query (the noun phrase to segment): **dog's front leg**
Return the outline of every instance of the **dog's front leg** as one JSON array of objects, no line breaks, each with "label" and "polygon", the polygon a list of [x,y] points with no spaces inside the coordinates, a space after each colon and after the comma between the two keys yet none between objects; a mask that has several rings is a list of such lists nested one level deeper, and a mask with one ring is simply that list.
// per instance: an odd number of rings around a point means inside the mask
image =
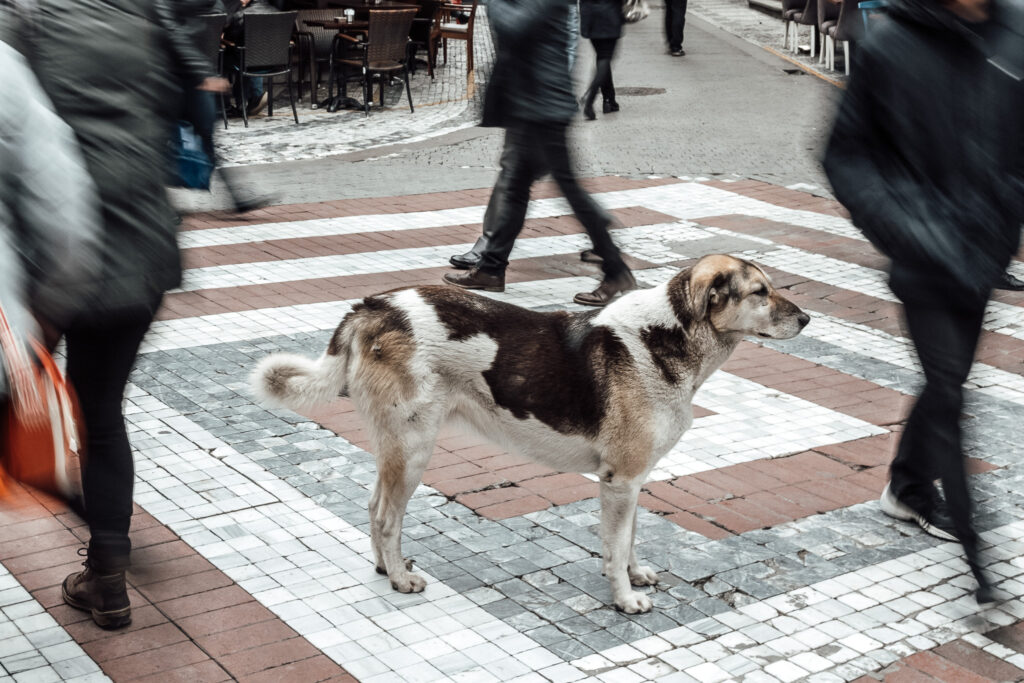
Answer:
[{"label": "dog's front leg", "polygon": [[627,613],[642,613],[651,610],[652,603],[646,595],[633,590],[630,569],[636,567],[635,555],[632,547],[636,509],[641,483],[640,478],[623,482],[602,481],[600,485],[601,523],[605,575],[610,580],[613,601],[616,608]]}]

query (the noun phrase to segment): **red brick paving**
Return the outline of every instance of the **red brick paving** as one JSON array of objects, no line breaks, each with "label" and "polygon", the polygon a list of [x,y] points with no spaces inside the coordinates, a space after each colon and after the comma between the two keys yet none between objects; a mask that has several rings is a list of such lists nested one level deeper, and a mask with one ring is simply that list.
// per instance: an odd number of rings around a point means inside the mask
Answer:
[{"label": "red brick paving", "polygon": [[[226,211],[196,213],[184,217],[181,230],[197,230],[273,222],[296,221],[347,216],[431,211],[485,205],[491,194],[491,187],[450,192],[432,193],[379,198],[348,199],[314,203],[272,206],[242,215]],[[580,179],[583,187],[591,192],[606,192],[676,184],[683,182],[676,178],[644,179],[631,179],[615,176]],[[531,190],[531,199],[552,198],[562,196],[553,180],[534,183]]]},{"label": "red brick paving", "polygon": [[[291,238],[182,249],[182,256],[185,268],[196,268],[326,256],[457,244],[475,241],[480,234],[481,223],[413,229],[388,230],[302,238]],[[562,216],[527,219],[524,224],[523,237],[541,237],[581,233],[581,226],[574,216]],[[642,207],[625,207],[609,210],[619,223],[619,227],[632,227],[675,221],[674,217]]]},{"label": "red brick paving", "polygon": [[132,624],[124,629],[109,632],[96,626],[87,613],[66,606],[61,596],[60,585],[67,574],[80,570],[83,559],[77,554],[88,534],[80,519],[53,499],[12,484],[11,495],[0,508],[0,561],[112,680],[208,681],[249,680],[355,681],[344,670],[322,653],[155,519],[137,507],[132,526],[133,568],[129,573],[129,596],[132,606]]}]

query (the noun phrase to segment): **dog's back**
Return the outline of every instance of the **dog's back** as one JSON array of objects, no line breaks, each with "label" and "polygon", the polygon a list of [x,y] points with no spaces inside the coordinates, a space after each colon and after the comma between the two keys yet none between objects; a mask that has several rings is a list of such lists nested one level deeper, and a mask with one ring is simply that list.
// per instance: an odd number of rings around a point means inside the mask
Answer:
[{"label": "dog's back", "polygon": [[591,324],[596,313],[537,312],[454,288],[427,286],[375,295],[356,305],[337,328],[324,355],[315,361],[289,354],[276,354],[263,360],[256,371],[254,384],[264,402],[300,410],[324,403],[339,395],[348,395],[368,421],[371,432],[408,430],[408,422],[461,421],[496,442],[528,455],[557,446],[566,455],[559,464],[568,469],[588,470],[596,467],[597,455],[592,446],[605,416],[611,375],[629,371],[632,362],[624,344],[609,328]]}]

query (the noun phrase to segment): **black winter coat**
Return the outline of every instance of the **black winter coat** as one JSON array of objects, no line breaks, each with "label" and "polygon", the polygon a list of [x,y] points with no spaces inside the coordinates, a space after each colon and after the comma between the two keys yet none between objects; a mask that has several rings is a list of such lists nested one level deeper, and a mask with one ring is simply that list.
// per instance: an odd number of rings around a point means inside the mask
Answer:
[{"label": "black winter coat", "polygon": [[506,127],[516,121],[558,124],[567,124],[577,111],[569,65],[569,3],[564,0],[489,0],[488,5],[488,18],[496,39],[496,53],[494,67],[484,98],[483,126]]},{"label": "black winter coat", "polygon": [[172,73],[181,60],[157,5],[153,0],[105,0],[101,2],[81,2],[77,0],[38,0],[34,14],[37,39],[32,40],[32,66],[57,112],[74,131],[101,201],[102,265],[97,295],[89,308],[94,314],[105,315],[142,306],[155,307],[164,291],[180,284],[181,269],[173,215],[164,186],[169,166],[168,141],[177,107],[180,96]]},{"label": "black winter coat", "polygon": [[623,24],[622,0],[580,0],[580,33],[582,37],[590,39],[616,39],[621,37]]},{"label": "black winter coat", "polygon": [[933,291],[938,298],[960,290],[976,297],[986,295],[1018,247],[1024,204],[1024,47],[1022,9],[1019,0],[993,5],[993,20],[984,24],[964,24],[932,0],[897,0],[890,6],[889,17],[873,27],[854,55],[851,79],[841,104],[823,162],[838,200],[848,208],[855,224],[893,263],[893,280],[921,292]]}]

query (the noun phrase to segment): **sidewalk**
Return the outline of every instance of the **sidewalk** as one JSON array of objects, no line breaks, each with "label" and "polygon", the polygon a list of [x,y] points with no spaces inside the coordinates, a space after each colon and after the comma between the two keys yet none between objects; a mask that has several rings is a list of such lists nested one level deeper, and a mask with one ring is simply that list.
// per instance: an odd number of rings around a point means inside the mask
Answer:
[{"label": "sidewalk", "polygon": [[[876,503],[907,407],[921,378],[877,255],[830,200],[758,182],[606,177],[586,181],[623,225],[615,234],[643,286],[661,282],[704,253],[734,252],[759,263],[813,319],[800,337],[785,341],[746,341],[697,394],[694,426],[658,466],[640,501],[637,555],[661,574],[651,614],[628,616],[614,611],[600,567],[596,484],[586,476],[549,471],[458,432],[444,433],[404,523],[404,550],[429,582],[423,594],[399,595],[374,571],[365,508],[376,472],[360,419],[345,400],[315,416],[265,410],[252,402],[246,379],[258,358],[280,349],[317,356],[354,300],[399,284],[439,284],[448,255],[465,250],[476,237],[490,189],[270,207],[246,217],[208,213],[187,217],[181,238],[187,269],[184,287],[168,295],[132,377],[127,405],[138,475],[131,589],[134,624],[111,634],[61,603],[59,583],[81,563],[82,523],[58,504],[25,493],[0,512],[0,660],[7,680],[314,681],[677,681],[1024,680],[1022,469],[1017,454],[1024,432],[1019,416],[1024,400],[1024,293],[999,293],[991,306],[967,400],[968,444],[981,528],[1001,601],[994,609],[978,610],[958,548],[881,514]],[[507,291],[494,297],[540,310],[571,309],[571,294],[593,286],[598,270],[577,260],[587,241],[554,187],[536,187],[526,229],[513,254]]]}]

